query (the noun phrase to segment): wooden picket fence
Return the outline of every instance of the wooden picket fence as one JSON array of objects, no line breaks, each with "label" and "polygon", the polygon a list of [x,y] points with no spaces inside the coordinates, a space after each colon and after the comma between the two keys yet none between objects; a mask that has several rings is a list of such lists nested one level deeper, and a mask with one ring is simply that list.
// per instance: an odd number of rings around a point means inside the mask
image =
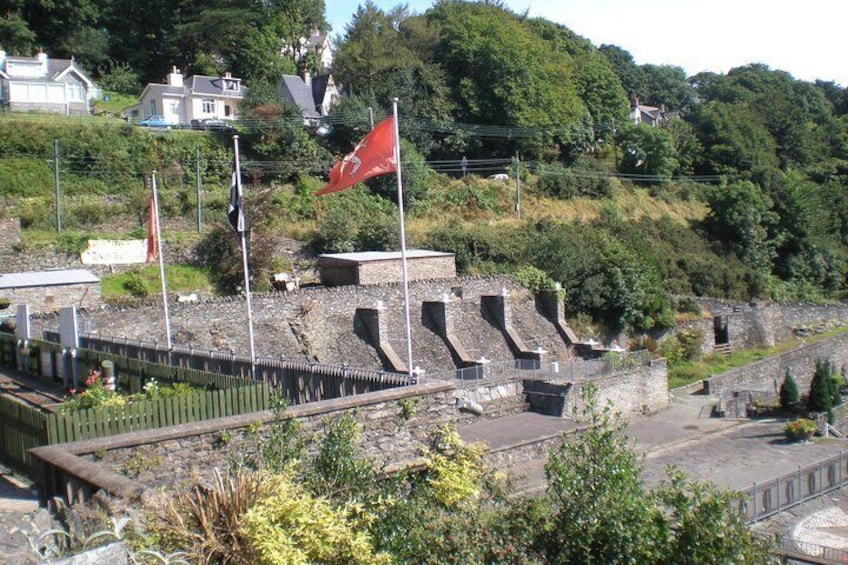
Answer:
[{"label": "wooden picket fence", "polygon": [[[124,359],[106,353],[80,349],[75,360],[81,367],[96,366],[104,360],[113,361],[121,384],[132,392],[137,392],[152,378],[162,383],[185,382],[202,388],[195,392],[178,396],[139,400],[123,405],[67,412],[46,410],[42,407],[31,405],[0,394],[0,460],[36,479],[37,473],[29,454],[30,449],[40,446],[102,437],[267,410],[271,392],[270,384],[180,367],[170,367],[142,361]],[[0,333],[0,365],[25,372],[28,367],[19,367],[14,352],[14,336]],[[56,358],[57,345],[32,339],[30,344],[34,358]],[[30,375],[55,381],[58,375],[54,370],[59,364],[54,361],[34,364],[42,374]]]}]

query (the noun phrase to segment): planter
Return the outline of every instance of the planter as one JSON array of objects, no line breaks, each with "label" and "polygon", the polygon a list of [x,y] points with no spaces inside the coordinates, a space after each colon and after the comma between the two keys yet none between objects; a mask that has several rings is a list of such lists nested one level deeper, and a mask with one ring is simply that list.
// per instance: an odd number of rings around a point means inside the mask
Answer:
[{"label": "planter", "polygon": [[797,419],[787,423],[784,428],[784,433],[788,440],[797,442],[800,441],[809,441],[819,429],[813,420],[805,419]]}]

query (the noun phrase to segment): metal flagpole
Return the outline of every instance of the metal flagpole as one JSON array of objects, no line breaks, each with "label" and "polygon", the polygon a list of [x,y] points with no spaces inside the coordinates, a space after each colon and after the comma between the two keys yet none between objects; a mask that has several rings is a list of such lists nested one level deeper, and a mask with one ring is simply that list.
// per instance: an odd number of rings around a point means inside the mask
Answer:
[{"label": "metal flagpole", "polygon": [[156,176],[155,169],[152,173],[152,180],[153,200],[155,224],[155,235],[157,242],[157,251],[159,258],[159,265],[163,304],[165,319],[167,344],[169,359],[172,347],[171,327],[170,324],[167,288],[164,265],[164,258],[159,216],[158,195]]},{"label": "metal flagpole", "polygon": [[[251,378],[255,378],[255,350],[252,313],[251,296],[249,281],[249,277],[247,247],[246,237],[245,233],[246,229],[242,226],[240,233],[243,262],[244,279],[248,317],[248,322],[251,368]],[[240,197],[243,193],[241,180],[238,135],[233,136],[235,158],[234,163],[234,172],[237,192]],[[243,205],[241,201],[242,209],[238,212],[243,215]]]},{"label": "metal flagpole", "polygon": [[400,221],[401,256],[402,262],[404,297],[408,366],[408,372],[411,377],[415,377],[415,369],[413,365],[411,331],[408,274],[404,220],[404,210],[402,184],[399,131],[398,120],[398,98],[393,98],[393,149],[396,166],[398,193],[398,201]]}]

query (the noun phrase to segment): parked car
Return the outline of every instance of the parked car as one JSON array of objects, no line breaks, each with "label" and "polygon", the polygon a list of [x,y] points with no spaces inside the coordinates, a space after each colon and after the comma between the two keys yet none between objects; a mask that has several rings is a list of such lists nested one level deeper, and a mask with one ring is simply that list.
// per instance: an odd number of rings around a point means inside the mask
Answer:
[{"label": "parked car", "polygon": [[224,120],[214,119],[196,119],[191,121],[191,125],[192,129],[203,130],[227,130],[232,129],[232,126]]},{"label": "parked car", "polygon": [[165,117],[160,115],[153,115],[136,123],[136,125],[144,127],[159,128],[166,128],[170,129],[173,125],[167,121]]}]

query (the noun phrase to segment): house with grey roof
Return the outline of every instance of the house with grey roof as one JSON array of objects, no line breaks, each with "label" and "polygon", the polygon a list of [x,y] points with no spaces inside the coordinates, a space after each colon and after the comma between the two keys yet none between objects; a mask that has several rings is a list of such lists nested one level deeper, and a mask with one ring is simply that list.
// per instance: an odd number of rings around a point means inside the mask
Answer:
[{"label": "house with grey roof", "polygon": [[644,123],[652,127],[658,127],[664,122],[676,116],[678,112],[668,112],[664,106],[657,107],[640,104],[639,98],[634,95],[631,98],[631,102],[629,114],[630,121],[635,125]]},{"label": "house with grey roof", "polygon": [[283,75],[278,85],[278,92],[281,99],[299,111],[307,125],[317,125],[321,118],[328,114],[332,106],[338,103],[340,95],[339,91],[331,75],[320,75],[312,78],[308,72],[304,72],[304,76],[290,75]]},{"label": "house with grey roof", "polygon": [[177,67],[173,67],[164,84],[150,83],[144,89],[137,104],[124,111],[125,116],[132,120],[146,119],[152,116],[163,116],[169,124],[190,123],[194,120],[235,120],[239,117],[241,103],[248,91],[239,78],[233,77],[229,71],[220,76],[193,75],[185,79]]},{"label": "house with grey roof", "polygon": [[57,311],[64,307],[76,306],[82,308],[100,307],[101,301],[101,286],[99,277],[86,270],[78,269],[65,269],[48,271],[8,273],[0,274],[0,298],[6,299],[13,307],[19,304],[28,304],[33,312],[50,312]]},{"label": "house with grey roof", "polygon": [[40,52],[33,57],[8,56],[4,50],[0,49],[0,107],[14,111],[36,111],[56,113],[67,115],[89,115],[91,110],[90,100],[97,97],[99,93],[95,85],[75,63],[73,59],[50,59],[46,53]]}]

